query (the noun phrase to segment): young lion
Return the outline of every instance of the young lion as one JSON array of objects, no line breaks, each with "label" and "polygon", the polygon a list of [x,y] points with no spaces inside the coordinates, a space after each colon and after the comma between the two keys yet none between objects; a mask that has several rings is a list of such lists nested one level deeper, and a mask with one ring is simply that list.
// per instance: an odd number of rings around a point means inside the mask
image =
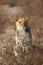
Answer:
[{"label": "young lion", "polygon": [[[14,53],[16,57],[17,61],[17,62],[22,64],[23,60],[24,59],[26,62],[25,57],[26,54],[27,56],[31,48],[32,42],[32,37],[30,28],[28,18],[17,18],[16,21],[16,42],[14,48]],[[24,57],[25,58],[23,58],[23,57]]]}]

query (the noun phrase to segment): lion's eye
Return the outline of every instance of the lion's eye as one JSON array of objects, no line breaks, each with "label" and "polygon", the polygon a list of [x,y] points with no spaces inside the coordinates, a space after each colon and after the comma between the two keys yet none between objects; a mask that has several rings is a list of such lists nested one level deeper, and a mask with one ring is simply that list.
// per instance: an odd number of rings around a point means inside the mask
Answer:
[{"label": "lion's eye", "polygon": [[21,21],[18,22],[21,23]]}]

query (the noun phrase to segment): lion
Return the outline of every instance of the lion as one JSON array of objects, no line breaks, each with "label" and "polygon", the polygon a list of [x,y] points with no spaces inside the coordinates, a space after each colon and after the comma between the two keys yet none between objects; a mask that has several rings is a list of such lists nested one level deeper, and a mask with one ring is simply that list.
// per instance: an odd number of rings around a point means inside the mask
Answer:
[{"label": "lion", "polygon": [[[23,65],[23,61],[24,62],[26,62],[25,57],[26,56],[27,56],[32,47],[32,37],[30,28],[29,19],[28,17],[24,18],[26,17],[18,18],[19,17],[15,18],[16,26],[16,42],[14,48],[14,52],[17,62]],[[24,61],[23,60],[24,58]]]}]

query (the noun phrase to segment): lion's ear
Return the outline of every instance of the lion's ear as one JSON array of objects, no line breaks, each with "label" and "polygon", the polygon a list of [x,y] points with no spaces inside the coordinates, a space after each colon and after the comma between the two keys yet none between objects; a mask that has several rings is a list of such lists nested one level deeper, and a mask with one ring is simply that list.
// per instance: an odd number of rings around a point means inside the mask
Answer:
[{"label": "lion's ear", "polygon": [[29,20],[29,17],[24,17],[25,20]]},{"label": "lion's ear", "polygon": [[26,20],[29,20],[29,17],[26,17]]},{"label": "lion's ear", "polygon": [[20,17],[14,17],[15,22],[17,22],[19,18]]}]

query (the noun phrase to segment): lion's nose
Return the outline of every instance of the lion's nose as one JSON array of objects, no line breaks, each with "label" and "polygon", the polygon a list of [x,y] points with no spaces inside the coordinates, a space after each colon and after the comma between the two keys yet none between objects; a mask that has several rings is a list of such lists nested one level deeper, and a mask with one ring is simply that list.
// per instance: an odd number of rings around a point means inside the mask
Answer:
[{"label": "lion's nose", "polygon": [[26,32],[30,32],[30,27],[28,22],[26,20],[24,23],[24,27]]}]

